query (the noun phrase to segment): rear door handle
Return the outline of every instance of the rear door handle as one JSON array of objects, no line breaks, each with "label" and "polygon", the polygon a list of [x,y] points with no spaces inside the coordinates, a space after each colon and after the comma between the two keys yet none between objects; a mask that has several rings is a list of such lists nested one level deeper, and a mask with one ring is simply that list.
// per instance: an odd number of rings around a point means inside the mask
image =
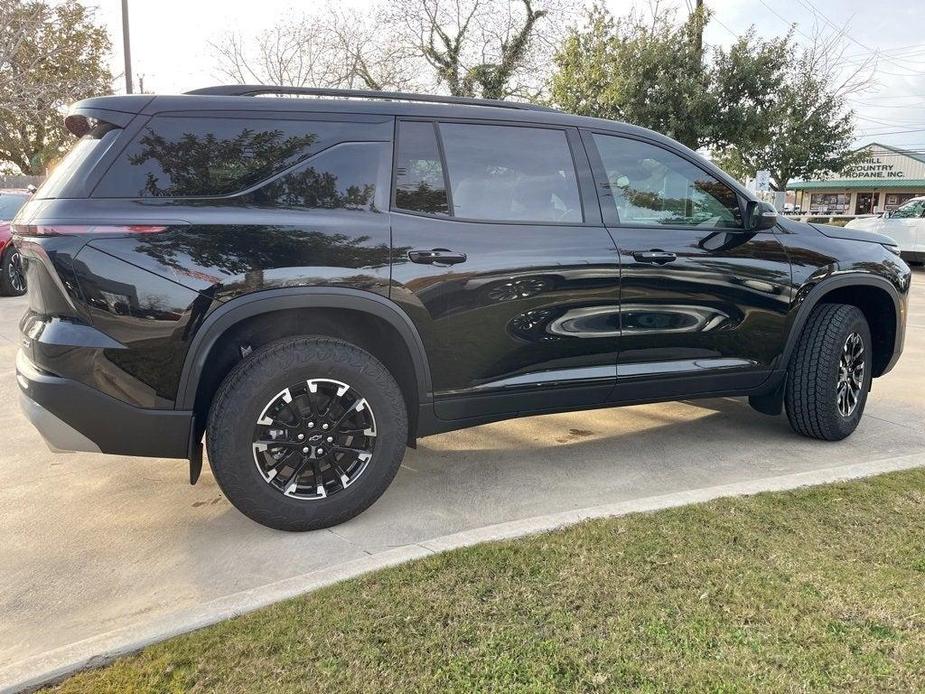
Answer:
[{"label": "rear door handle", "polygon": [[452,251],[444,248],[436,248],[427,250],[412,250],[408,252],[408,256],[411,261],[419,264],[444,265],[450,265],[462,263],[468,259],[466,253]]},{"label": "rear door handle", "polygon": [[642,251],[634,252],[633,256],[637,261],[642,262],[658,264],[665,264],[673,261],[677,259],[677,255],[675,253],[667,252],[658,249],[654,249],[649,251]]}]

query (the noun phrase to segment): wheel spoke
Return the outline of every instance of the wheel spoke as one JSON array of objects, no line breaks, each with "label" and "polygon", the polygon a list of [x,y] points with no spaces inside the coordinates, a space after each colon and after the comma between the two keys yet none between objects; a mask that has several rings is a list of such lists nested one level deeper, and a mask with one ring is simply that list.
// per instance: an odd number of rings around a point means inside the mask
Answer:
[{"label": "wheel spoke", "polygon": [[366,406],[366,400],[361,398],[345,411],[335,423],[331,427],[333,430],[338,431],[341,424],[342,424],[353,414],[360,411],[364,407]]},{"label": "wheel spoke", "polygon": [[349,476],[347,475],[337,462],[332,459],[331,464],[332,469],[337,473],[337,476],[342,488],[346,489],[350,482]]},{"label": "wheel spoke", "polygon": [[332,447],[333,451],[337,452],[352,453],[358,457],[364,454],[368,454],[368,451],[361,449],[336,445]]},{"label": "wheel spoke", "polygon": [[307,381],[307,387],[305,395],[307,401],[309,405],[309,411],[311,416],[317,418],[318,416],[318,412],[314,396],[317,389],[317,384],[313,381]]},{"label": "wheel spoke", "polygon": [[312,460],[313,466],[313,471],[316,488],[316,493],[318,496],[325,497],[327,496],[322,473],[321,474],[320,461],[317,457]]},{"label": "wheel spoke", "polygon": [[301,416],[296,410],[292,403],[293,402],[284,402],[283,408],[289,413],[292,418],[293,423],[292,426],[297,426],[301,421]]},{"label": "wheel spoke", "polygon": [[[270,464],[268,469],[264,470],[260,468],[261,472],[267,480],[269,482],[273,482],[278,474],[292,459],[296,454],[294,451],[290,450],[277,459],[270,455]],[[256,445],[254,446],[255,452],[258,452]],[[264,450],[259,452],[268,452]]]},{"label": "wheel spoke", "polygon": [[301,460],[293,467],[293,472],[288,476],[287,480],[283,486],[283,490],[287,493],[295,492],[298,482],[298,478],[304,470],[309,460],[307,456],[303,456]]},{"label": "wheel spoke", "polygon": [[289,447],[302,446],[304,443],[297,441],[293,441],[282,439],[263,439],[252,442],[256,445],[261,445],[267,448],[278,447]]}]

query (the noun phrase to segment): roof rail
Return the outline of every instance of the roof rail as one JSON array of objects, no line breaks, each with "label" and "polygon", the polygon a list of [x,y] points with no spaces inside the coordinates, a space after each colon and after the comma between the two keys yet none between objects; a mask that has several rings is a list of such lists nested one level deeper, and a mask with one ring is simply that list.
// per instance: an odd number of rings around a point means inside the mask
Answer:
[{"label": "roof rail", "polygon": [[553,108],[527,103],[475,98],[382,91],[327,88],[299,87],[259,85],[220,85],[193,90],[185,93],[191,95],[240,96],[253,96],[261,94],[302,95],[332,97],[372,99],[485,106],[523,110],[544,111],[557,111]]}]

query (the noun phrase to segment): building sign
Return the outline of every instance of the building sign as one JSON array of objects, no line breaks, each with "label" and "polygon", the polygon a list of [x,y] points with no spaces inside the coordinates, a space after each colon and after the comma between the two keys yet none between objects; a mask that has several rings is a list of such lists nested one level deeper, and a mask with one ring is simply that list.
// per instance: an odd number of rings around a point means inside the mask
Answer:
[{"label": "building sign", "polygon": [[855,165],[845,170],[842,178],[904,178],[905,172],[901,169],[897,168],[896,162],[889,162],[884,157],[876,156],[869,154],[862,160]]},{"label": "building sign", "polygon": [[884,179],[885,181],[908,178],[916,179],[925,178],[925,162],[900,151],[874,144],[867,147],[863,152],[863,156],[858,162],[841,173],[837,178],[842,179]]}]

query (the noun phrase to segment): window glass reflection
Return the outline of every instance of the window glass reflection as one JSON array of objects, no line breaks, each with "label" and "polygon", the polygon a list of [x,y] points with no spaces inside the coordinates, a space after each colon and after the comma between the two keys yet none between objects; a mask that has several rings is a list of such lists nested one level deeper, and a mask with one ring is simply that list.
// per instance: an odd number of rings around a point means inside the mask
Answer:
[{"label": "window glass reflection", "polygon": [[300,209],[342,209],[376,211],[375,197],[378,174],[388,151],[386,143],[348,143],[338,145],[315,156],[293,171],[263,186],[250,195],[248,201],[256,205]]},{"label": "window glass reflection", "polygon": [[544,128],[440,123],[440,130],[445,149],[455,216],[469,219],[506,221],[581,223],[583,219],[575,170],[565,131]]},{"label": "window glass reflection", "polygon": [[620,223],[634,225],[669,225],[723,228],[743,228],[737,196],[731,188],[687,160],[662,148],[633,139],[595,134],[594,139],[602,160]]},{"label": "window glass reflection", "polygon": [[95,191],[94,197],[181,197],[226,195],[241,191],[262,181],[343,137],[351,125],[316,121],[288,121],[224,118],[186,118],[159,116],[151,119],[122,153]]}]

